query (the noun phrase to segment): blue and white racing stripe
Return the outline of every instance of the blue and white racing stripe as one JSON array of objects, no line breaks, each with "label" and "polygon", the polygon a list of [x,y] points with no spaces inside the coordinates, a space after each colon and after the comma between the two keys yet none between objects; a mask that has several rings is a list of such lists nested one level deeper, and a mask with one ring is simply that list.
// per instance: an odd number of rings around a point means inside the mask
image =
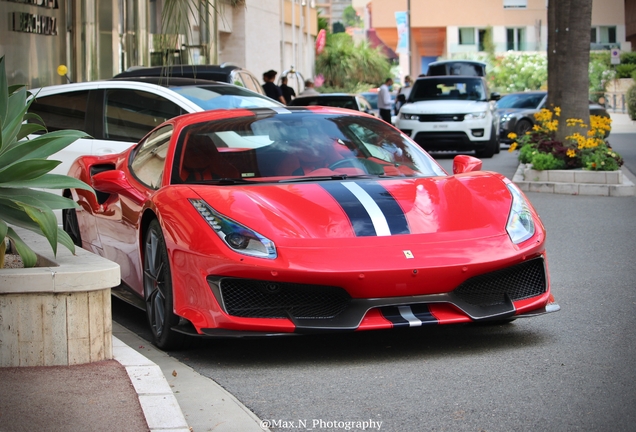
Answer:
[{"label": "blue and white racing stripe", "polygon": [[382,315],[396,327],[415,327],[432,324],[437,324],[438,320],[431,314],[427,304],[416,304],[414,305],[391,306],[380,308]]},{"label": "blue and white racing stripe", "polygon": [[357,236],[387,236],[401,234],[409,234],[410,230],[404,212],[395,199],[386,189],[376,182],[349,182],[325,182],[320,185],[335,198],[347,215]]}]

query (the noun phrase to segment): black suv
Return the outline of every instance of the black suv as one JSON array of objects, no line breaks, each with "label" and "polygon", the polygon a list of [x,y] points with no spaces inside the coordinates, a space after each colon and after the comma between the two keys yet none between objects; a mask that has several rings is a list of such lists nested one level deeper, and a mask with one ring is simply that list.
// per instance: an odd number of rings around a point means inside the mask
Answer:
[{"label": "black suv", "polygon": [[225,63],[221,65],[185,65],[157,66],[149,67],[135,66],[115,76],[115,78],[161,77],[166,77],[167,81],[171,78],[192,78],[217,81],[229,83],[243,87],[261,94],[264,94],[261,84],[255,75],[249,71],[241,68],[238,66]]}]

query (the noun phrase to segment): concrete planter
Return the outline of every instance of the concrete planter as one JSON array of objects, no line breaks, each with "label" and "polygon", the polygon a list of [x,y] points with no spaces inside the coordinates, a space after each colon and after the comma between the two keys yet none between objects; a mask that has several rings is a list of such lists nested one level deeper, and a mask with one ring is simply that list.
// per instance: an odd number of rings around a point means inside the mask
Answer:
[{"label": "concrete planter", "polygon": [[533,170],[531,164],[520,164],[513,178],[514,182],[524,191],[577,195],[612,196],[634,196],[636,192],[636,187],[624,172],[625,169],[614,171],[561,170]]},{"label": "concrete planter", "polygon": [[0,367],[72,365],[112,359],[112,322],[110,289],[120,283],[119,265],[77,247],[75,256],[62,246],[58,246],[58,254],[55,258],[45,238],[23,230],[18,230],[20,235],[39,257],[39,266],[34,268],[0,269]]}]

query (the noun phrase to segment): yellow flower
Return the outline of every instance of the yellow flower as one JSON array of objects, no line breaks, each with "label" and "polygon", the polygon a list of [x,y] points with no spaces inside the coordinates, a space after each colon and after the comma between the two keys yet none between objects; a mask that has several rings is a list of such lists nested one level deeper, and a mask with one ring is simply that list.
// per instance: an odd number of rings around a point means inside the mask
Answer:
[{"label": "yellow flower", "polygon": [[512,152],[517,148],[518,144],[517,142],[513,142],[507,151]]},{"label": "yellow flower", "polygon": [[572,158],[576,156],[576,151],[573,149],[568,149],[566,153],[568,157]]},{"label": "yellow flower", "polygon": [[508,138],[513,140],[517,138],[517,134],[513,132],[510,132],[507,136]]},{"label": "yellow flower", "polygon": [[561,112],[561,111],[560,107],[555,107],[554,110],[554,112],[556,116],[560,116]]}]

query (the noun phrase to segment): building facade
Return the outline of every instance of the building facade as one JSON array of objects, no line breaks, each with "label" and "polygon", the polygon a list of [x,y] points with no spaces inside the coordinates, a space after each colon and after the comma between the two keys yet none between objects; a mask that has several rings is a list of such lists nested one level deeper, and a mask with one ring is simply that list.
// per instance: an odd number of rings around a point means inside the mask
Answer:
[{"label": "building facade", "polygon": [[[175,37],[170,39],[170,49],[166,51],[161,19],[165,0],[0,0],[0,16],[9,17],[0,21],[0,56],[4,56],[9,84],[25,84],[30,88],[73,81],[77,82],[107,79],[132,66],[161,65],[166,56],[172,56],[175,63],[200,64],[213,64],[232,63],[248,69],[260,77],[263,71],[274,69],[280,72],[293,69],[306,76],[314,76],[315,38],[317,34],[317,10],[314,2],[306,0],[193,0],[183,13],[187,16],[188,25]],[[59,65],[66,65],[66,75],[58,75]]]},{"label": "building facade", "polygon": [[[373,0],[369,2],[372,13],[372,22],[378,36],[389,46],[396,50],[398,43],[398,35],[395,12],[407,12],[410,3],[410,41],[405,60],[411,66],[404,72],[416,75],[426,71],[429,63],[438,59],[464,56],[468,53],[484,51],[484,42],[487,30],[491,29],[496,52],[515,51],[545,51],[547,46],[547,0],[489,0],[468,2],[463,0]],[[631,51],[631,43],[627,42],[625,19],[625,0],[593,0],[591,36],[591,49],[607,49],[614,47]]]}]

